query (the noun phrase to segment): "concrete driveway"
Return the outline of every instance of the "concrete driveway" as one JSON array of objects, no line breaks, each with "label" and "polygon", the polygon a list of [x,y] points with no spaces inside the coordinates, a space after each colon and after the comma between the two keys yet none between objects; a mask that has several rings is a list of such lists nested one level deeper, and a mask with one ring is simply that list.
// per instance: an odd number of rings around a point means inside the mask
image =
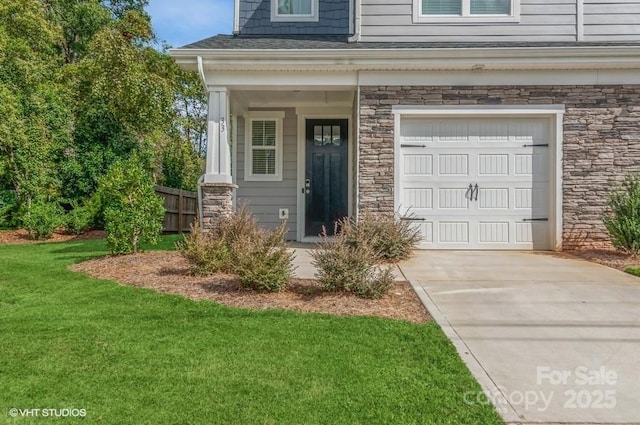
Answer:
[{"label": "concrete driveway", "polygon": [[507,423],[640,423],[640,279],[609,268],[551,253],[505,252],[420,251],[413,259],[399,266],[406,278],[411,281],[431,313],[455,344],[460,354],[483,387],[485,394],[466,393],[461,395],[467,403],[485,403],[491,398]]}]

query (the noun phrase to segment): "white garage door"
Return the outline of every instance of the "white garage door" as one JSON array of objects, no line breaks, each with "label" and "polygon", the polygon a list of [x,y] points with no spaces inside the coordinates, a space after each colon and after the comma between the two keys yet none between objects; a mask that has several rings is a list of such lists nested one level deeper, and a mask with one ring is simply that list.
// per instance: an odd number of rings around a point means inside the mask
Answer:
[{"label": "white garage door", "polygon": [[534,118],[452,118],[432,119],[406,117],[401,119],[399,157],[399,195],[397,200],[400,212],[420,226],[423,238],[422,248],[448,249],[550,249],[549,148],[551,133],[548,119]]}]

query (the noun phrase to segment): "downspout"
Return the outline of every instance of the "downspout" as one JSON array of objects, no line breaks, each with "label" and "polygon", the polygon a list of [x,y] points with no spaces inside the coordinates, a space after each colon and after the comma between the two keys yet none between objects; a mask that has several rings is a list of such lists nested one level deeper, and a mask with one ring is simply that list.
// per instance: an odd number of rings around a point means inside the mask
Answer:
[{"label": "downspout", "polygon": [[360,76],[360,71],[357,71],[357,87],[355,104],[356,102],[356,115],[355,119],[356,123],[355,146],[356,147],[355,152],[355,200],[356,212],[355,210],[356,223],[359,219],[360,215],[360,144]]},{"label": "downspout", "polygon": [[234,18],[233,35],[236,36],[240,34],[240,25],[239,21],[240,17],[240,0],[234,0]]},{"label": "downspout", "polygon": [[353,15],[354,23],[354,34],[347,39],[349,43],[355,42],[359,42],[361,37],[360,33],[361,29],[361,0],[353,0],[354,6],[354,17]]},{"label": "downspout", "polygon": [[201,56],[197,56],[196,61],[197,59],[197,69],[200,79],[200,80],[203,85],[206,94],[207,92],[208,94],[208,88],[204,71],[203,60]]},{"label": "downspout", "polygon": [[[198,216],[200,229],[204,231],[203,222],[203,206],[202,185],[204,182],[205,174],[204,174],[199,177],[197,189],[198,199]],[[204,71],[203,61],[201,56],[197,56],[197,68],[200,80],[203,85],[205,93],[208,93],[208,88]]]}]

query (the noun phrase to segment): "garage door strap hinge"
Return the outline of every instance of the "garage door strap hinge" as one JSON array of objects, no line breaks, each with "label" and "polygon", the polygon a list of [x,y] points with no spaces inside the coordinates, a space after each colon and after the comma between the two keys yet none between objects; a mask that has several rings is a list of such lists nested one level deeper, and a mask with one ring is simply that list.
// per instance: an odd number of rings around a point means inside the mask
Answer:
[{"label": "garage door strap hinge", "polygon": [[428,147],[426,145],[410,144],[401,144],[401,148],[408,148],[412,147],[419,148],[424,148]]},{"label": "garage door strap hinge", "polygon": [[425,218],[411,217],[401,217],[401,220],[406,221],[426,221],[426,219]]},{"label": "garage door strap hinge", "polygon": [[525,222],[543,221],[549,221],[549,219],[547,218],[526,218],[522,220]]},{"label": "garage door strap hinge", "polygon": [[549,144],[524,144],[523,147],[549,147]]}]

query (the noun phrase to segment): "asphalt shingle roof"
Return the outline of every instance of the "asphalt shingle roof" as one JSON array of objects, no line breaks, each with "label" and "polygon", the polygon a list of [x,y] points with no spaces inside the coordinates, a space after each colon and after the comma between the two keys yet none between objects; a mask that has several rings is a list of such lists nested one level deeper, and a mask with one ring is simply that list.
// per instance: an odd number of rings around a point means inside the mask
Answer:
[{"label": "asphalt shingle roof", "polygon": [[424,48],[497,48],[575,47],[622,46],[635,46],[640,47],[640,43],[608,42],[463,42],[362,42],[350,43],[345,36],[244,36],[218,35],[183,46],[181,49],[272,49],[276,50],[299,49],[401,49]]}]

